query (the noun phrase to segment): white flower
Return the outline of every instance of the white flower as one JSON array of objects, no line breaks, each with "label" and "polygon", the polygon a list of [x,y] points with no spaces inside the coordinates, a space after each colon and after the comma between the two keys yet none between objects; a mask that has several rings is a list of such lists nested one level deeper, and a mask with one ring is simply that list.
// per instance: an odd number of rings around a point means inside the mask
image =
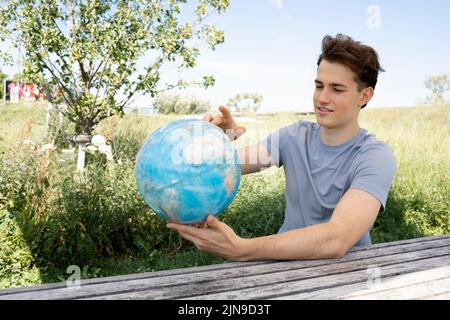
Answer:
[{"label": "white flower", "polygon": [[52,143],[48,143],[50,144],[46,144],[42,146],[40,150],[41,154],[45,154],[45,153],[54,151],[57,147],[57,146]]},{"label": "white flower", "polygon": [[86,150],[90,152],[96,152],[98,150],[97,147],[93,146],[94,145],[90,145],[86,147]]},{"label": "white flower", "polygon": [[95,135],[94,137],[93,135],[91,142],[94,146],[98,146],[106,144],[106,140],[104,136],[100,135]]}]

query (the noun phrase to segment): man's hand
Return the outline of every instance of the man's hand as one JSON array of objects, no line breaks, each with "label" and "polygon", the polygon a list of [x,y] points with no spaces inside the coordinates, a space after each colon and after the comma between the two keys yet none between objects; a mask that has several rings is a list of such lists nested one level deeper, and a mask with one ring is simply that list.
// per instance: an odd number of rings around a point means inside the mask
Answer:
[{"label": "man's hand", "polygon": [[224,106],[219,106],[219,110],[222,114],[214,115],[207,113],[203,118],[203,120],[207,121],[217,126],[223,130],[227,135],[231,141],[235,140],[245,133],[246,127],[238,126],[232,116],[228,108]]},{"label": "man's hand", "polygon": [[202,224],[200,228],[194,226],[171,223],[167,224],[168,228],[178,231],[183,238],[192,242],[200,250],[229,259],[237,261],[244,261],[246,256],[245,247],[245,239],[238,237],[235,233],[229,226],[222,222],[212,215],[209,215],[206,221]]}]

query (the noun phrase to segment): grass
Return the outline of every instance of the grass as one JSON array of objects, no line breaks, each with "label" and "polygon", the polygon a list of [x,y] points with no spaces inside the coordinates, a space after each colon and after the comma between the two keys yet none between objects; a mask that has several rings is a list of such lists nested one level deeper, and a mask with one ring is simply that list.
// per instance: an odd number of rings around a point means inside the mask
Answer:
[{"label": "grass", "polygon": [[[36,103],[28,102],[22,102],[18,105],[10,103],[3,104],[5,103],[0,102],[0,153],[5,152],[8,147],[26,134],[31,141],[43,141],[45,134],[45,125],[46,115],[45,113],[46,103],[40,102]],[[26,133],[28,126],[31,126],[31,132]]]},{"label": "grass", "polygon": [[[39,145],[51,142],[45,133],[45,105],[0,105],[0,152],[3,156],[0,166],[0,208],[0,287],[22,286],[29,284],[52,282],[67,279],[66,267],[72,263],[81,266],[83,278],[90,278],[220,263],[225,260],[196,250],[188,243],[164,228],[164,223],[156,218],[137,195],[132,175],[133,161],[140,146],[150,131],[180,116],[159,116],[143,117],[131,114],[121,119],[113,117],[101,123],[96,130],[112,139],[116,159],[121,159],[122,165],[116,164],[105,171],[92,166],[82,188],[73,174],[74,159],[64,159],[57,153],[47,160],[25,149],[16,153],[5,163],[9,148],[19,139],[27,138]],[[398,171],[391,188],[385,213],[378,218],[372,232],[372,239],[374,243],[450,233],[450,107],[419,107],[414,108],[368,109],[361,112],[360,125],[391,146],[397,159]],[[241,237],[252,237],[275,233],[283,222],[284,200],[284,177],[282,169],[272,168],[263,172],[243,177],[238,196],[220,218],[231,226]],[[314,117],[291,113],[258,116],[254,122],[242,122],[248,132],[235,143],[239,146],[257,142],[276,129],[302,119],[314,121]]]}]

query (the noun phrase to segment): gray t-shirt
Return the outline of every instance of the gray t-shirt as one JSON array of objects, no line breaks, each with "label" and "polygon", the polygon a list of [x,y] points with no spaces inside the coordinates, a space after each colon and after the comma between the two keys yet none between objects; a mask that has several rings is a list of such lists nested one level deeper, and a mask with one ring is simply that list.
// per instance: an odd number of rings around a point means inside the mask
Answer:
[{"label": "gray t-shirt", "polygon": [[[380,212],[384,211],[389,190],[396,171],[396,161],[390,147],[386,144],[378,140],[365,129],[361,129],[358,135],[343,144],[335,146],[325,145],[320,138],[320,128],[318,124],[306,121],[300,121],[289,126],[282,128],[270,135],[261,142],[267,149],[278,167],[284,166],[286,181],[285,197],[286,201],[285,219],[279,233],[329,221],[337,204],[347,190],[351,188],[360,189],[369,193],[379,200],[382,206]],[[370,230],[358,242],[355,246],[371,245]]]}]

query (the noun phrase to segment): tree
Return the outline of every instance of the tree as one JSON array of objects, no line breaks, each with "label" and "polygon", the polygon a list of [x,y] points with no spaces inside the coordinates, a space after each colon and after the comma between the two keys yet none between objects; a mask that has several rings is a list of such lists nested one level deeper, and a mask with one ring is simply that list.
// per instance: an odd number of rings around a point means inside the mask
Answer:
[{"label": "tree", "polygon": [[238,112],[247,111],[251,111],[256,112],[261,106],[261,104],[263,100],[263,96],[257,93],[239,93],[229,99],[227,103],[230,107],[232,107]]},{"label": "tree", "polygon": [[[229,0],[200,0],[194,5],[190,17],[186,10],[188,0],[137,0],[133,1],[117,0],[69,0],[61,1],[53,0],[41,1],[13,0],[0,7],[0,41],[9,40],[15,47],[24,49],[24,74],[31,78],[44,75],[56,89],[65,104],[64,115],[78,126],[80,133],[90,135],[100,120],[114,114],[123,114],[126,107],[130,106],[138,94],[149,94],[153,97],[162,91],[172,88],[181,88],[191,85],[199,85],[206,88],[214,84],[214,78],[207,76],[203,77],[202,81],[169,83],[161,84],[161,68],[169,64],[175,64],[180,70],[195,67],[199,53],[200,40],[206,42],[213,51],[217,45],[224,42],[224,33],[210,24],[206,24],[205,19],[213,13],[222,13],[229,5]],[[10,56],[3,53],[0,58],[12,60]],[[189,18],[193,22],[184,22]]]},{"label": "tree", "polygon": [[0,70],[0,100],[4,98],[4,82],[7,76],[7,75]]},{"label": "tree", "polygon": [[443,104],[445,103],[444,94],[446,91],[450,89],[450,80],[446,74],[430,76],[425,80],[425,86],[426,88],[431,90],[432,92],[431,97],[430,95],[428,99],[431,103],[436,104]]}]

